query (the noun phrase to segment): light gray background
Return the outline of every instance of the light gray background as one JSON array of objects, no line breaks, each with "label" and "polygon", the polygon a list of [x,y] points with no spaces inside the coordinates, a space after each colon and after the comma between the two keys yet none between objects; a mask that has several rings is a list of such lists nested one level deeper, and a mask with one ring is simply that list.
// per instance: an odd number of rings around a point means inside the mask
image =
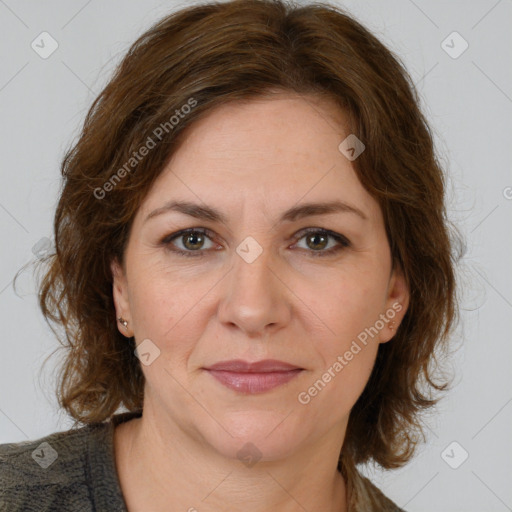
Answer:
[{"label": "light gray background", "polygon": [[[430,423],[429,439],[408,467],[392,472],[365,469],[388,496],[411,512],[430,511],[512,511],[512,403],[511,369],[512,257],[512,182],[510,145],[512,140],[512,0],[435,1],[417,0],[350,0],[339,2],[401,56],[417,85],[436,137],[439,153],[450,176],[449,213],[467,238],[468,250],[459,272],[464,288],[460,327],[454,339],[461,346],[453,360],[456,387],[442,403]],[[0,272],[0,318],[3,334],[0,343],[0,442],[19,442],[69,428],[71,421],[58,410],[53,392],[56,357],[51,358],[39,380],[40,365],[57,344],[39,312],[30,268],[20,275],[18,296],[12,288],[12,278],[24,264],[37,258],[32,248],[45,237],[51,239],[53,214],[60,185],[60,163],[66,148],[74,141],[88,107],[107,81],[113,68],[131,43],[157,19],[187,2],[118,0],[28,1],[0,0],[0,152],[1,156],[0,225],[2,244]],[[60,46],[48,59],[42,59],[31,47],[31,43],[42,31],[48,31]],[[470,44],[467,50],[455,60],[444,51],[440,43],[455,30]],[[454,441],[461,445],[447,451],[451,463],[458,461],[464,449],[470,456],[458,469],[451,469],[440,454]],[[447,42],[457,50],[460,41]]]}]

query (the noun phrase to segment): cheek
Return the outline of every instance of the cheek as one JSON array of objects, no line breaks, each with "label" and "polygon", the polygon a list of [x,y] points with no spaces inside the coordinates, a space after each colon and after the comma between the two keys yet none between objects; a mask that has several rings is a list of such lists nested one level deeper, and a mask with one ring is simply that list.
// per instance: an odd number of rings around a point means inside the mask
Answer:
[{"label": "cheek", "polygon": [[315,340],[314,347],[317,357],[318,364],[310,383],[318,382],[317,388],[321,389],[324,383],[329,390],[324,397],[331,405],[344,403],[342,409],[351,408],[364,388],[371,374],[379,344],[378,331],[374,328],[382,312],[382,307],[385,296],[386,284],[382,277],[374,276],[362,279],[360,274],[354,274],[340,277],[338,286],[334,286],[331,280],[326,293],[317,296],[310,309],[321,318],[321,331],[325,334],[319,335],[318,322],[314,321],[316,327],[311,323],[309,327],[309,335]]},{"label": "cheek", "polygon": [[[317,351],[321,352],[321,363],[305,382],[305,386],[298,398],[300,403],[311,402],[314,412],[314,416],[321,415],[325,422],[325,411],[333,411],[331,420],[335,422],[347,416],[366,386],[372,371],[379,345],[369,336],[365,339],[352,336],[348,333],[339,335],[334,342],[324,339],[317,347]],[[359,331],[354,322],[345,330]]]},{"label": "cheek", "polygon": [[[344,410],[350,410],[353,406],[363,391],[370,377],[373,368],[378,346],[377,344],[365,346],[358,342],[361,350],[353,355],[352,359],[348,362],[347,353],[344,353],[343,359],[346,363],[343,367],[338,376],[334,379],[333,396],[334,400],[341,405]],[[354,348],[348,352],[356,352]]]},{"label": "cheek", "polygon": [[138,270],[140,278],[134,279],[130,300],[132,307],[137,344],[146,339],[151,340],[159,349],[158,365],[144,368],[145,372],[153,373],[159,369],[165,368],[180,374],[188,368],[193,353],[207,328],[209,322],[214,314],[211,291],[218,279],[214,276],[198,278],[184,271],[178,272],[170,272],[161,265],[149,265]]},{"label": "cheek", "polygon": [[374,325],[380,314],[384,312],[382,308],[385,303],[387,282],[381,275],[362,274],[354,272],[341,274],[335,278],[331,278],[324,288],[324,293],[317,293],[313,294],[304,289],[303,293],[307,296],[316,298],[309,305],[311,309],[331,331],[331,339],[335,338],[335,342],[328,342],[337,350],[343,349],[346,344],[350,345],[350,341]]},{"label": "cheek", "polygon": [[150,338],[160,343],[173,338],[173,331],[177,331],[186,323],[190,329],[190,324],[187,320],[199,303],[204,292],[197,282],[192,287],[189,280],[174,275],[168,275],[164,272],[160,272],[155,269],[155,271],[142,271],[140,279],[135,280],[131,292],[130,300],[135,325],[138,337]]}]

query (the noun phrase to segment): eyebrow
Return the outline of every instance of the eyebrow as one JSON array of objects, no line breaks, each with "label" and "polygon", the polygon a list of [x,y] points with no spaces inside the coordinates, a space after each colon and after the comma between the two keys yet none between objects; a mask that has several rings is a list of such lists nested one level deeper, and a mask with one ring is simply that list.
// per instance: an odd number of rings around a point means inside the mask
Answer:
[{"label": "eyebrow", "polygon": [[[280,222],[288,221],[291,222],[308,216],[337,213],[352,213],[367,221],[368,219],[364,212],[354,206],[339,200],[322,203],[316,203],[312,202],[293,207],[282,214]],[[226,216],[218,210],[210,206],[205,206],[191,202],[185,201],[177,201],[173,200],[158,208],[149,213],[143,223],[157,216],[172,211],[184,214],[198,219],[227,224],[228,220]]]}]

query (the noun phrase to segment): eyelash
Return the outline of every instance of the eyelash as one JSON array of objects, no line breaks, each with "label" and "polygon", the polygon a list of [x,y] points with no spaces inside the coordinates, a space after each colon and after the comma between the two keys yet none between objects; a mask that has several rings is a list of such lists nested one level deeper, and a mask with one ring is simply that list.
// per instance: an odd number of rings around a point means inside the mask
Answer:
[{"label": "eyelash", "polygon": [[[307,228],[300,231],[295,238],[295,243],[310,234],[316,234],[333,238],[338,242],[338,245],[327,250],[309,251],[313,257],[327,257],[344,249],[351,246],[350,241],[344,236],[334,232],[320,228]],[[173,252],[188,257],[200,257],[204,256],[205,250],[189,251],[174,248],[170,248],[172,241],[187,234],[198,233],[205,235],[210,239],[213,237],[213,233],[209,230],[205,228],[188,228],[171,234],[166,236],[161,240],[161,244]]]}]

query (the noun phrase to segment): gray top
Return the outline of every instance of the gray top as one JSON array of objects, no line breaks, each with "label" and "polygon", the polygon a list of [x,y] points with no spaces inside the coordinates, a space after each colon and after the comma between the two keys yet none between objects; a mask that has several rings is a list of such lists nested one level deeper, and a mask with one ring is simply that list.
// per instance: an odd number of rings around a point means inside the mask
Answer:
[{"label": "gray top", "polygon": [[[141,416],[142,412],[125,412],[111,416],[112,420],[56,433],[31,441],[4,444],[0,444],[0,512],[127,512],[115,465],[114,444],[114,428],[120,423]],[[349,512],[405,512],[400,509],[354,467],[346,467]]]},{"label": "gray top", "polygon": [[115,425],[141,415],[141,413],[124,412],[113,416],[111,421],[81,427],[62,432],[58,432],[32,441],[4,444],[0,445],[0,511],[5,512],[59,511],[88,512],[127,512],[115,466],[113,436]]}]

